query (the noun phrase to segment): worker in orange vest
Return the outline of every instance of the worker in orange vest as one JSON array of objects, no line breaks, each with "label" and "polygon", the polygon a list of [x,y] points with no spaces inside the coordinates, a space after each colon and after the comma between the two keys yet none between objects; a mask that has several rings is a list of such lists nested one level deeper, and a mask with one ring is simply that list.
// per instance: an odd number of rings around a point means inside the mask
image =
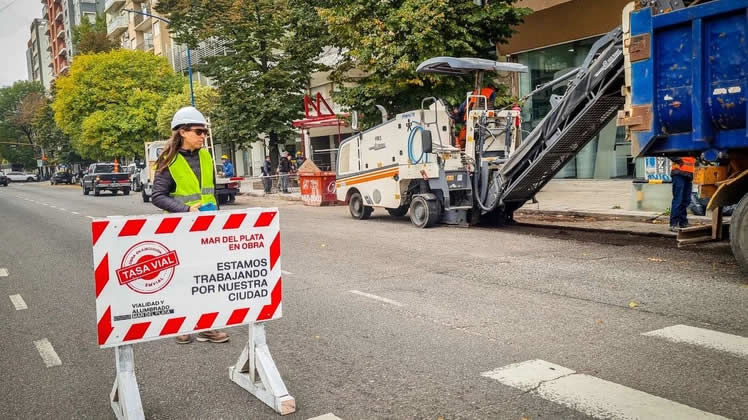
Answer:
[{"label": "worker in orange vest", "polygon": [[671,207],[670,222],[670,230],[675,231],[689,226],[687,218],[687,209],[690,203],[692,188],[692,183],[696,160],[692,157],[683,157],[681,158],[671,158],[672,164],[671,170],[672,186],[672,193],[673,195]]},{"label": "worker in orange vest", "polygon": [[[454,111],[455,121],[463,122],[463,123],[467,122],[468,112],[476,109],[483,105],[481,99],[473,97],[469,101],[465,101]],[[477,89],[473,91],[473,95],[481,95],[487,98],[487,109],[493,109],[497,89],[491,83],[489,85],[480,89],[479,93]],[[460,149],[464,150],[466,141],[466,126],[464,123],[456,139],[456,144]]]}]

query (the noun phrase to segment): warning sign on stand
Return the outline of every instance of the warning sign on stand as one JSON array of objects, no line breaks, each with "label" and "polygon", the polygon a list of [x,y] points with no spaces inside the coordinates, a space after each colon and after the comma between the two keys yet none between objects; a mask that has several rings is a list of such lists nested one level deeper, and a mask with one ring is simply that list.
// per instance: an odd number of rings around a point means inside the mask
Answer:
[{"label": "warning sign on stand", "polygon": [[113,217],[92,221],[92,232],[98,339],[100,347],[109,347],[146,341],[175,335],[239,325],[279,318],[281,314],[281,275],[279,222],[276,209],[244,209],[227,212],[202,212],[145,216]]}]

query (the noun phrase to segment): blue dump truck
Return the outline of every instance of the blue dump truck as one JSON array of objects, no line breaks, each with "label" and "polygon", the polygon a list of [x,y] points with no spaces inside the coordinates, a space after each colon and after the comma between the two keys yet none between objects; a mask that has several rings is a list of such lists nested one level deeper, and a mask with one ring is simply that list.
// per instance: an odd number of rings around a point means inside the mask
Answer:
[{"label": "blue dump truck", "polygon": [[[748,0],[716,0],[685,3],[681,0],[645,1],[632,2],[624,11],[622,28],[625,77],[623,92],[625,99],[624,110],[618,113],[617,125],[625,126],[632,142],[632,154],[640,156],[695,157],[699,163],[694,174],[694,184],[698,184],[701,198],[709,198],[708,209],[713,212],[712,226],[681,229],[678,235],[679,245],[729,238],[734,255],[743,269],[748,271],[748,142],[746,92],[748,88],[748,46],[746,39],[748,24]],[[722,226],[722,208],[735,205],[729,226]]]}]

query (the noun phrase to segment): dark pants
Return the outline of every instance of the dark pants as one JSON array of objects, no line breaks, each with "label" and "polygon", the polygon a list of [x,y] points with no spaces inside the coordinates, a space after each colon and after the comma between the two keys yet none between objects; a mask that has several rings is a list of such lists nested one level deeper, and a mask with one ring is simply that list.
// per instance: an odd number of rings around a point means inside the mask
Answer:
[{"label": "dark pants", "polygon": [[269,193],[271,192],[272,184],[272,178],[269,176],[263,176],[263,181],[264,191],[265,193]]},{"label": "dark pants", "polygon": [[672,177],[672,191],[673,197],[671,207],[670,226],[678,227],[687,224],[687,209],[690,203],[692,188],[692,179],[686,176],[674,174]]}]

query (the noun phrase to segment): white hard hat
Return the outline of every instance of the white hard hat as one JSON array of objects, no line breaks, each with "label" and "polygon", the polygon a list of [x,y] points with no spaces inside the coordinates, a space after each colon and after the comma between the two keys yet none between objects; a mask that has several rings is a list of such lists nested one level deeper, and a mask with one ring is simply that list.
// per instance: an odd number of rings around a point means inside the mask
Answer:
[{"label": "white hard hat", "polygon": [[171,129],[173,130],[182,125],[207,125],[207,121],[201,112],[196,109],[197,108],[191,106],[187,106],[180,109],[174,114],[171,124]]}]

